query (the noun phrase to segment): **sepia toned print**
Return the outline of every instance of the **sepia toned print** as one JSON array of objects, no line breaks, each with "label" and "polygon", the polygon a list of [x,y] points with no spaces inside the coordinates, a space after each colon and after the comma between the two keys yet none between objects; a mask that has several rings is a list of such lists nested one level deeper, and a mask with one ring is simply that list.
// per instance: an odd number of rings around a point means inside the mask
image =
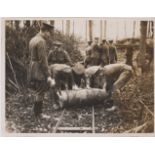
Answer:
[{"label": "sepia toned print", "polygon": [[55,133],[68,134],[83,133],[87,135],[89,133],[103,134],[120,133],[154,133],[154,38],[154,20],[127,19],[81,18],[57,18],[39,19],[5,19],[4,23],[5,31],[5,68],[6,72],[5,83],[5,133]]}]

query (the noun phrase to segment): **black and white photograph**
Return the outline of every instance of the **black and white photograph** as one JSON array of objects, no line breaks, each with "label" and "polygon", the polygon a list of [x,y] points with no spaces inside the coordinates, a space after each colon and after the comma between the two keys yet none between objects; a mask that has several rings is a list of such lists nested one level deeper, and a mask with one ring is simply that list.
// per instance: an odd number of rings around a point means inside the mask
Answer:
[{"label": "black and white photograph", "polygon": [[101,136],[107,134],[119,135],[123,134],[128,135],[154,134],[154,20],[150,18],[83,18],[68,18],[62,17],[60,18],[3,18],[3,35],[2,39],[4,44],[2,51],[5,57],[5,98],[4,109],[5,117],[3,123],[5,134],[23,134],[64,135],[76,135],[85,136],[90,135]]}]

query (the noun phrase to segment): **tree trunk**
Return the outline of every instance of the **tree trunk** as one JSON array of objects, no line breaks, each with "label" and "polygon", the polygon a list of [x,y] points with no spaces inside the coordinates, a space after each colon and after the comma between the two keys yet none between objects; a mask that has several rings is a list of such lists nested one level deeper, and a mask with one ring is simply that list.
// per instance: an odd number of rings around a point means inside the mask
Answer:
[{"label": "tree trunk", "polygon": [[104,24],[104,39],[106,39],[107,35],[106,37],[107,25],[107,21],[105,19]]},{"label": "tree trunk", "polygon": [[92,41],[93,39],[93,21],[91,20],[89,20],[89,40]]},{"label": "tree trunk", "polygon": [[64,34],[64,20],[62,20],[62,34]]},{"label": "tree trunk", "polygon": [[73,38],[74,36],[74,20],[73,22]]},{"label": "tree trunk", "polygon": [[153,38],[153,28],[154,30],[153,25],[153,21],[148,21],[147,28],[147,38]]},{"label": "tree trunk", "polygon": [[151,27],[151,38],[155,37],[154,36],[154,22],[152,21],[150,21]]},{"label": "tree trunk", "polygon": [[87,21],[86,19],[85,26],[85,39],[87,43]]},{"label": "tree trunk", "polygon": [[136,26],[136,21],[133,21],[133,33],[132,37],[135,38],[135,34]]},{"label": "tree trunk", "polygon": [[147,28],[147,21],[141,21],[140,24],[140,30],[141,36],[140,43],[140,47],[139,62],[139,66],[141,67],[142,71],[142,73],[144,73],[146,69],[145,57],[146,51],[146,42]]},{"label": "tree trunk", "polygon": [[126,21],[124,21],[124,38],[128,37],[127,36],[127,30],[126,25]]},{"label": "tree trunk", "polygon": [[70,20],[67,20],[66,23],[66,35],[68,35],[69,37],[70,31]]},{"label": "tree trunk", "polygon": [[100,39],[102,42],[103,36],[103,21],[101,19],[100,24]]}]

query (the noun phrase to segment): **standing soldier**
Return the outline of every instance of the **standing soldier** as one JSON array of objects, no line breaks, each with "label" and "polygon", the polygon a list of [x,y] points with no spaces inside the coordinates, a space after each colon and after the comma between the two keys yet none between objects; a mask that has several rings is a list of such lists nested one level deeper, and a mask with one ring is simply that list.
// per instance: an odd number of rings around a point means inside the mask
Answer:
[{"label": "standing soldier", "polygon": [[109,40],[109,58],[110,64],[113,64],[117,62],[117,51],[115,45],[113,44],[113,40]]},{"label": "standing soldier", "polygon": [[63,51],[62,44],[62,43],[58,41],[56,41],[54,42],[55,48],[55,49],[50,51],[48,57],[48,61],[49,65],[57,63],[58,64],[66,64],[71,66],[73,65],[70,57],[68,53],[64,50]]},{"label": "standing soldier", "polygon": [[107,65],[108,63],[109,65],[109,48],[107,44],[105,39],[103,40],[102,41],[102,42],[100,46],[100,56],[101,62],[99,63],[103,66]]},{"label": "standing soldier", "polygon": [[85,67],[86,67],[91,63],[91,59],[92,47],[92,41],[88,41],[88,45],[86,49],[86,54],[85,63]]},{"label": "standing soldier", "polygon": [[44,98],[44,94],[47,89],[49,86],[52,87],[55,85],[55,81],[51,78],[51,74],[48,67],[47,54],[46,47],[47,49],[46,43],[48,39],[49,39],[53,32],[54,27],[44,22],[43,22],[40,29],[40,32],[30,40],[29,46],[30,56],[30,62],[29,75],[28,80],[29,78],[30,85],[35,91],[36,96],[35,99],[33,108],[35,116],[39,116],[42,112],[42,107]]},{"label": "standing soldier", "polygon": [[132,66],[133,66],[133,49],[132,45],[128,45],[126,51],[126,64]]},{"label": "standing soldier", "polygon": [[91,64],[90,62],[91,66],[95,66],[100,65],[100,57],[99,48],[98,41],[99,43],[99,39],[97,36],[94,40],[94,42],[92,46],[91,59]]}]

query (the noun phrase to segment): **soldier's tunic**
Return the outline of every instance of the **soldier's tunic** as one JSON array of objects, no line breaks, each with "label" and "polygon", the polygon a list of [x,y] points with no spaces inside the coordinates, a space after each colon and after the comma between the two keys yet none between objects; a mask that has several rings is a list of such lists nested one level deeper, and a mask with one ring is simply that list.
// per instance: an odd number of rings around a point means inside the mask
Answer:
[{"label": "soldier's tunic", "polygon": [[104,44],[105,45],[101,45],[100,48],[100,57],[101,61],[100,59],[101,62],[100,62],[102,66],[104,66],[108,64],[109,64],[109,50],[108,46]]},{"label": "soldier's tunic", "polygon": [[68,53],[62,49],[63,50],[53,50],[52,52],[52,49],[49,53],[48,57],[48,61],[49,65],[57,63],[55,64],[63,64],[72,65],[72,62],[70,57]]},{"label": "soldier's tunic", "polygon": [[28,79],[30,86],[30,87],[34,89],[38,95],[36,100],[38,101],[42,101],[43,99],[45,90],[49,89],[48,88],[47,81],[47,77],[51,75],[50,71],[48,67],[47,57],[46,46],[46,42],[44,38],[38,33],[36,36],[31,39],[29,44],[30,58],[30,64],[29,68]]},{"label": "soldier's tunic", "polygon": [[92,48],[90,57],[91,61],[90,59],[90,64],[88,65],[93,66],[101,65],[100,64],[100,59],[99,46],[95,44],[95,45],[92,46]]},{"label": "soldier's tunic", "polygon": [[86,49],[86,54],[85,63],[85,67],[86,67],[90,64],[91,60],[92,46],[90,44]]},{"label": "soldier's tunic", "polygon": [[120,64],[114,64],[106,65],[103,69],[103,73],[105,76],[106,84],[107,82],[106,90],[110,93],[118,89],[121,89],[125,84],[131,77],[131,76],[133,73],[132,67],[128,65],[119,63]]},{"label": "soldier's tunic", "polygon": [[113,45],[109,45],[109,58],[110,64],[113,64],[117,62],[117,51],[115,46]]}]

